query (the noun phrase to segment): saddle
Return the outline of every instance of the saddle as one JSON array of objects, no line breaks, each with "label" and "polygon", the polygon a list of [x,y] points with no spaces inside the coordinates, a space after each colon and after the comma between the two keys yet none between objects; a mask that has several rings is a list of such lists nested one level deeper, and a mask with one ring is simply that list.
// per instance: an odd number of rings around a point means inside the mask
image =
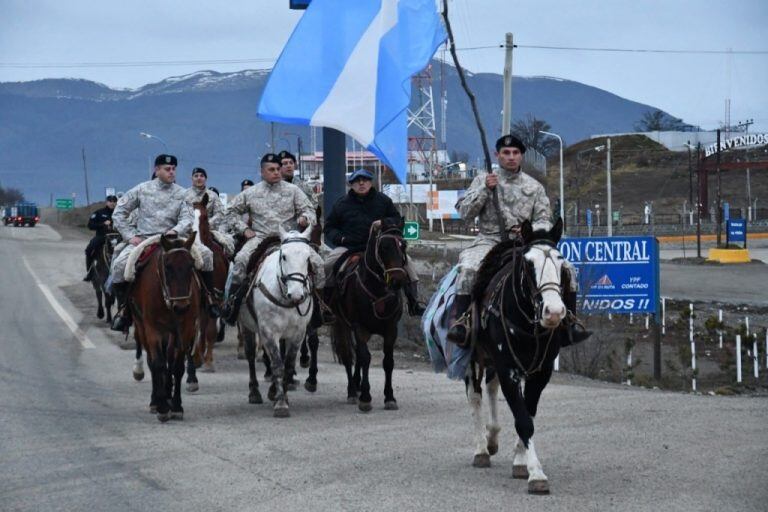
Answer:
[{"label": "saddle", "polygon": [[251,255],[246,268],[246,273],[248,277],[249,282],[256,273],[267,256],[279,248],[281,241],[279,236],[269,236],[263,240]]},{"label": "saddle", "polygon": [[337,289],[341,291],[345,286],[347,279],[356,269],[364,253],[351,249],[343,253],[334,265],[331,273],[336,277]]}]

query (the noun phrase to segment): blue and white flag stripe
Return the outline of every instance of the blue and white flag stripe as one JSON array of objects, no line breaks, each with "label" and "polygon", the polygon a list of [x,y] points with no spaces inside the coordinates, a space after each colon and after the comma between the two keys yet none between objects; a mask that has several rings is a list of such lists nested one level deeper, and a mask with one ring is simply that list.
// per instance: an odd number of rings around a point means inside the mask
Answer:
[{"label": "blue and white flag stripe", "polygon": [[258,108],[259,116],[266,120],[291,124],[307,124],[338,129],[357,139],[395,172],[401,182],[405,182],[407,153],[407,110],[410,100],[410,77],[425,67],[446,36],[433,0],[314,0],[298,24],[271,73]]}]

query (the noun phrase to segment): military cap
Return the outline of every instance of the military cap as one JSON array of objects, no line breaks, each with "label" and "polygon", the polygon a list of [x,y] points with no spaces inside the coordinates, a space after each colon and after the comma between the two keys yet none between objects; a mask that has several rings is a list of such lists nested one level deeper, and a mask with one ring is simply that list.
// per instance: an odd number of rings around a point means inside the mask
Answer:
[{"label": "military cap", "polygon": [[515,147],[519,149],[522,154],[526,153],[526,148],[524,144],[520,139],[513,135],[508,134],[499,138],[496,142],[495,148],[497,152],[504,147]]},{"label": "military cap", "polygon": [[117,196],[113,195],[109,195],[106,197],[106,201],[109,202],[117,202],[118,199]]},{"label": "military cap", "polygon": [[295,164],[296,162],[296,158],[293,154],[288,151],[282,150],[278,155],[280,162],[282,162],[282,160],[287,158],[291,159]]},{"label": "military cap", "polygon": [[210,190],[214,192],[218,195],[220,195],[220,194],[219,190],[215,187],[209,187],[209,191]]},{"label": "military cap", "polygon": [[155,160],[155,166],[170,165],[174,165],[174,166],[178,165],[177,159],[174,155],[162,154],[157,156]]},{"label": "military cap", "polygon": [[275,163],[279,165],[280,165],[280,159],[277,154],[271,153],[267,153],[262,157],[261,161],[261,165],[264,165],[266,163]]},{"label": "military cap", "polygon": [[207,179],[207,173],[205,169],[204,168],[196,167],[192,170],[192,174],[193,176],[198,173],[203,174]]},{"label": "military cap", "polygon": [[253,186],[254,184],[254,182],[252,180],[248,179],[244,179],[241,183],[241,191],[247,186]]}]

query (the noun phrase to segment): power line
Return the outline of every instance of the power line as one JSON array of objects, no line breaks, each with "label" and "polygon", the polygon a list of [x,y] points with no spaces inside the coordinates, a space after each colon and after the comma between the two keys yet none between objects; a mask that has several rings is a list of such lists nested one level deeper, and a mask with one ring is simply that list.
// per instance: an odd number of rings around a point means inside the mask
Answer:
[{"label": "power line", "polygon": [[768,50],[716,50],[664,49],[641,49],[619,48],[603,48],[581,47],[550,46],[540,45],[517,45],[516,43],[515,48],[538,49],[555,50],[578,51],[613,52],[648,53],[686,54],[740,54],[744,55],[753,54],[768,54]]},{"label": "power line", "polygon": [[0,68],[99,68],[122,67],[145,67],[160,66],[193,65],[228,64],[270,63],[276,62],[276,58],[258,58],[254,59],[222,59],[200,60],[174,61],[143,61],[121,62],[96,62],[52,63],[6,63],[0,62]]}]

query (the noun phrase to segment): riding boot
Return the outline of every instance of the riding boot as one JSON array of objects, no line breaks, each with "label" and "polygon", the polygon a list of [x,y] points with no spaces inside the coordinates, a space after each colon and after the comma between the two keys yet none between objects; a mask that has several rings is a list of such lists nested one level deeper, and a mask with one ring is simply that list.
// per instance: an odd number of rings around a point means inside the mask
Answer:
[{"label": "riding boot", "polygon": [[229,301],[225,307],[226,311],[226,323],[230,325],[235,325],[239,315],[239,310],[244,297],[247,287],[248,286],[241,283],[232,283],[230,288]]},{"label": "riding boot", "polygon": [[131,324],[131,320],[130,311],[127,305],[127,296],[129,283],[122,282],[124,283],[112,283],[112,292],[117,302],[117,306],[118,310],[113,319],[111,330],[119,332],[125,332]]},{"label": "riding boot", "polygon": [[576,316],[577,302],[577,292],[566,292],[564,296],[564,300],[567,312],[565,321],[566,335],[561,342],[561,347],[572,345],[582,342],[589,338],[594,332],[585,329]]},{"label": "riding boot", "polygon": [[93,259],[91,255],[87,254],[86,255],[86,269],[87,273],[83,279],[84,282],[90,282],[92,279],[92,273]]},{"label": "riding boot", "polygon": [[469,329],[470,323],[469,312],[471,304],[471,295],[458,294],[454,297],[453,310],[454,321],[447,334],[447,340],[461,347],[466,347],[469,343]]},{"label": "riding boot", "polygon": [[422,316],[426,310],[426,306],[418,300],[418,281],[412,281],[407,284],[404,289],[404,293],[408,303],[409,316]]},{"label": "riding boot", "polygon": [[210,317],[215,319],[221,317],[221,312],[217,304],[214,299],[213,272],[209,272],[201,271],[200,274],[201,274],[204,287],[202,299],[207,303],[207,310]]}]

